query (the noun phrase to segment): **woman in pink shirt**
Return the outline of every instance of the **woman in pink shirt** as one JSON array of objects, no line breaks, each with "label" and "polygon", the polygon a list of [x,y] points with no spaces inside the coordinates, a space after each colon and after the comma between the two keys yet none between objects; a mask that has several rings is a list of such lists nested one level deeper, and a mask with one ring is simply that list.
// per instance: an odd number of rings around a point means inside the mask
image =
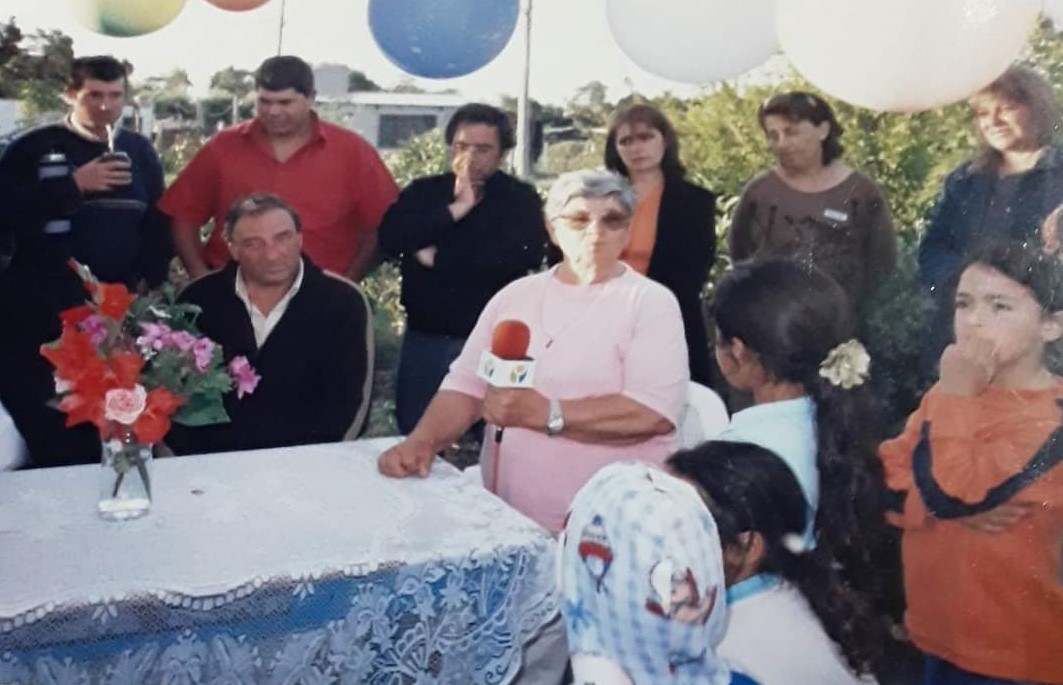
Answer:
[{"label": "woman in pink shirt", "polygon": [[[563,253],[563,261],[552,269],[517,280],[498,293],[485,308],[465,346],[420,422],[403,442],[379,456],[379,469],[388,476],[427,475],[433,457],[481,417],[493,426],[506,428],[496,458],[484,463],[484,482],[497,485],[498,495],[550,531],[559,531],[573,495],[602,465],[633,458],[662,465],[675,448],[675,429],[685,401],[689,374],[684,329],[677,302],[670,291],[627,267],[619,258],[627,244],[635,196],[626,180],[605,170],[584,170],[563,175],[552,186],[546,205],[550,237]],[[477,375],[481,353],[490,349],[495,325],[504,320],[522,320],[531,331],[528,355],[535,360],[534,388],[510,389],[491,387]]]}]

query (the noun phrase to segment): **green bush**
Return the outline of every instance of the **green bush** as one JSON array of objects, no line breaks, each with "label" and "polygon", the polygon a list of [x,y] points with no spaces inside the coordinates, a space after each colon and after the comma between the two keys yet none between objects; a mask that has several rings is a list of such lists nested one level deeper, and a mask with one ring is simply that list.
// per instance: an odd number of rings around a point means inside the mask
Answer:
[{"label": "green bush", "polygon": [[898,266],[880,289],[870,297],[861,315],[861,337],[872,358],[871,387],[879,405],[880,424],[884,438],[898,434],[907,416],[917,407],[919,399],[933,381],[921,361],[922,345],[930,321],[932,304],[918,281],[916,260],[917,244],[913,241],[902,241],[898,248]]}]

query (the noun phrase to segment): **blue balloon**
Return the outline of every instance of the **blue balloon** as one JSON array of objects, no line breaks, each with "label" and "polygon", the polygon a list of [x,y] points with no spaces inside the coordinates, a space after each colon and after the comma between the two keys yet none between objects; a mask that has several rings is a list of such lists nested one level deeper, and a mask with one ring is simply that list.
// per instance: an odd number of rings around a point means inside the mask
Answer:
[{"label": "blue balloon", "polygon": [[507,44],[516,26],[519,10],[519,0],[370,0],[368,8],[370,29],[375,40],[387,58],[406,73],[421,77],[439,79],[463,76],[481,68],[493,60]]}]

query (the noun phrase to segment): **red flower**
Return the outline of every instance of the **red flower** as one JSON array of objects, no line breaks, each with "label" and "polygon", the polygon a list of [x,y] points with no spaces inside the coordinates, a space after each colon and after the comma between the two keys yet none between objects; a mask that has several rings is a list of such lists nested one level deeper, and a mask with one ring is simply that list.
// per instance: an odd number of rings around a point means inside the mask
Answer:
[{"label": "red flower", "polygon": [[128,291],[125,285],[100,283],[96,285],[97,291],[95,295],[98,305],[98,311],[103,316],[118,321],[122,320],[131,304],[135,301],[136,297]]},{"label": "red flower", "polygon": [[134,423],[132,428],[137,440],[143,443],[158,443],[165,437],[171,426],[170,416],[184,403],[184,399],[168,390],[160,387],[150,391],[147,396],[145,409]]},{"label": "red flower", "polygon": [[100,357],[88,334],[69,324],[64,326],[62,334],[58,342],[41,347],[41,354],[54,365],[57,376],[70,384],[70,392],[60,400],[59,409],[67,413],[66,425],[71,426],[84,422],[91,422],[98,427],[103,437],[107,437],[109,427],[104,415],[106,392],[117,388],[132,389],[137,383],[145,362],[139,355],[127,352],[117,352],[105,359]]},{"label": "red flower", "polygon": [[93,374],[102,375],[103,360],[99,356],[89,334],[80,330],[74,324],[64,324],[61,336],[58,341],[40,346],[41,354],[55,367],[57,377],[76,385],[77,381],[84,376]]},{"label": "red flower", "polygon": [[60,313],[60,317],[64,325],[76,326],[80,324],[87,318],[95,313],[94,307],[87,304],[67,309]]}]

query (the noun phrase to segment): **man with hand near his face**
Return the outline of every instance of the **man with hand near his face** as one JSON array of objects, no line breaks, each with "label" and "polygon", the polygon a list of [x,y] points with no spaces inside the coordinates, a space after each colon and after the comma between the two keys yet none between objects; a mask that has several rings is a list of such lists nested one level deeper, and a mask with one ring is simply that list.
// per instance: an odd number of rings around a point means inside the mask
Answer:
[{"label": "man with hand near his face", "polygon": [[246,356],[260,380],[251,394],[227,393],[224,406],[232,422],[200,427],[173,426],[165,441],[176,454],[216,452],[341,441],[348,432],[356,434],[365,417],[369,399],[369,353],[372,343],[368,304],[352,283],[318,268],[302,254],[304,236],[299,215],[278,196],[259,193],[237,201],[227,214],[224,231],[232,259],[223,269],[188,284],[179,299],[199,306],[202,311],[197,321],[201,332],[223,347],[227,365],[235,356]]},{"label": "man with hand near his face", "polygon": [[381,223],[379,237],[383,254],[401,260],[402,284],[401,299],[408,317],[396,382],[396,409],[399,431],[406,435],[415,426],[462,347],[486,303],[504,286],[541,265],[547,240],[540,199],[534,188],[499,170],[506,153],[515,146],[514,136],[507,115],[495,107],[476,103],[464,105],[453,114],[445,130],[452,172],[418,179],[404,189]]},{"label": "man with hand near his face", "polygon": [[[272,193],[281,197],[303,216],[306,254],[320,267],[358,282],[373,268],[376,258],[376,230],[381,218],[399,191],[392,177],[373,147],[353,132],[320,120],[313,108],[315,95],[313,72],[307,63],[295,56],[275,56],[264,61],[254,75],[257,94],[255,118],[219,132],[196,155],[164,195],[160,207],[174,219],[173,238],[178,253],[190,276],[196,278],[225,265],[230,255],[221,234],[226,213],[235,200],[253,193]],[[205,246],[200,243],[199,229],[213,218],[214,229]]]},{"label": "man with hand near his face", "polygon": [[64,427],[64,414],[45,404],[56,395],[51,366],[38,354],[40,345],[60,337],[60,311],[84,303],[89,295],[66,261],[72,258],[87,266],[100,281],[124,284],[133,290],[154,287],[166,280],[172,255],[168,218],[155,207],[163,189],[163,172],[157,155],[146,137],[119,128],[128,89],[126,65],[109,55],[73,59],[62,97],[71,109],[61,122],[33,129],[13,142],[0,157],[0,207],[4,208],[0,239],[12,256],[0,275],[0,353],[0,400],[25,438],[32,467],[100,462],[99,435],[92,426]]}]

